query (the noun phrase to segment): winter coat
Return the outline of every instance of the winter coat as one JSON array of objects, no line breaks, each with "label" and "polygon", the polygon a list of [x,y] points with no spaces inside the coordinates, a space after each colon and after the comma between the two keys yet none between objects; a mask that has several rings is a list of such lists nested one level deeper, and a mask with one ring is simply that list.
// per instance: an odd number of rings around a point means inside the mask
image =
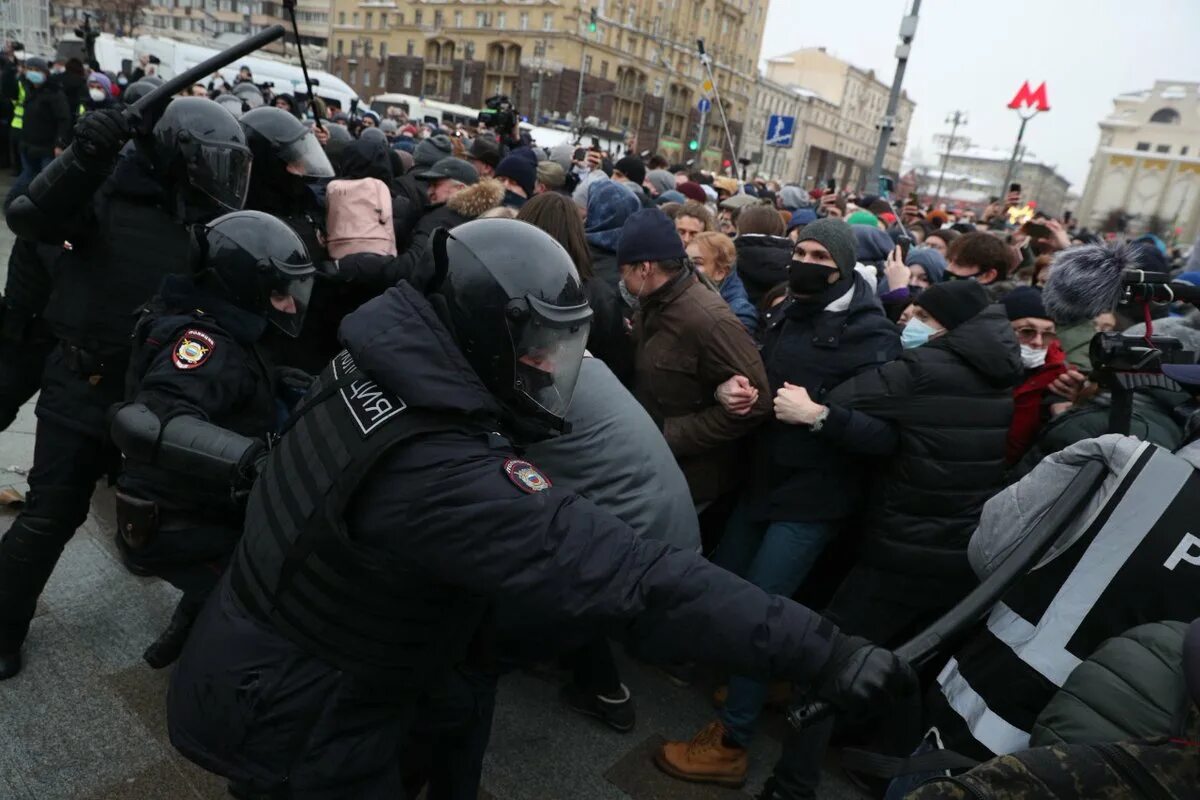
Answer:
[{"label": "winter coat", "polygon": [[741,234],[734,239],[736,254],[736,270],[742,279],[750,302],[757,305],[763,295],[779,284],[787,282],[789,265],[795,245],[790,238],[756,234]]},{"label": "winter coat", "polygon": [[[851,377],[894,360],[902,353],[897,328],[886,318],[870,283],[856,271],[842,296],[817,312],[805,311],[791,300],[771,318],[763,335],[762,355],[770,385],[768,395],[772,399],[785,382],[805,387],[815,402],[824,403],[828,392]],[[744,500],[753,519],[765,521],[810,521],[842,519],[858,508],[863,495],[865,458],[847,451],[831,437],[814,434],[809,426],[788,424],[772,418],[759,428],[754,437],[750,474]]]},{"label": "winter coat", "polygon": [[[1077,442],[1107,434],[1110,430],[1111,397],[1107,394],[1100,394],[1083,404],[1072,408],[1050,420],[1042,429],[1037,439],[1010,474],[1010,479],[1019,478],[1032,471],[1043,458],[1064,449]],[[1145,388],[1134,391],[1129,434],[1172,451],[1183,445],[1185,419],[1194,409],[1186,405],[1188,397],[1185,393],[1153,388]]]},{"label": "winter coat", "polygon": [[[857,375],[828,393],[829,417],[819,435],[849,450],[884,456],[882,474],[873,479],[869,529],[861,558],[879,568],[938,579],[941,590],[960,589],[964,592],[975,582],[967,562],[966,548],[984,503],[1004,485],[1006,439],[1013,412],[1012,387],[1020,380],[1022,369],[1016,338],[1001,308],[993,306],[922,346],[906,350],[897,360]],[[897,445],[888,449],[889,438]]]},{"label": "winter coat", "polygon": [[[683,470],[696,503],[710,501],[736,488],[743,472],[738,460],[739,440],[760,423],[769,412],[771,402],[762,362],[753,342],[722,298],[700,283],[689,269],[644,299],[634,318],[635,362],[635,395],[658,425]],[[713,397],[717,386],[734,375],[744,375],[760,392],[758,401],[749,414],[740,417],[726,412]]]},{"label": "winter coat", "polygon": [[595,275],[584,283],[583,288],[593,312],[587,346],[592,355],[604,362],[625,387],[632,387],[634,377],[634,348],[632,336],[632,309],[627,305],[616,287],[604,278]]},{"label": "winter coat", "polygon": [[609,368],[597,358],[585,356],[567,417],[570,428],[567,432],[527,447],[524,455],[544,470],[555,485],[578,493],[627,524],[642,537],[656,539],[679,548],[696,551],[700,546],[699,527],[687,481],[656,425]]},{"label": "winter coat", "polygon": [[34,157],[51,157],[55,148],[65,148],[68,142],[72,120],[72,112],[65,94],[57,81],[48,79],[40,88],[35,88],[23,77],[22,82],[25,88],[24,119],[21,140],[22,149]]},{"label": "winter coat", "polygon": [[725,300],[735,315],[752,337],[756,335],[759,323],[758,311],[749,299],[744,283],[735,268],[722,281],[719,287],[720,297]]},{"label": "winter coat", "polygon": [[1060,690],[1041,712],[1031,734],[1030,746],[1122,741],[1181,735],[1191,701],[1186,686],[1183,665],[1183,647],[1188,625],[1180,620],[1143,624],[1107,641],[1072,672]]},{"label": "winter coat", "polygon": [[1057,341],[1049,345],[1046,361],[1041,367],[1026,372],[1023,380],[1014,391],[1014,413],[1008,439],[1006,462],[1011,465],[1017,463],[1030,447],[1049,418],[1048,404],[1064,400],[1048,391],[1048,387],[1067,370],[1065,355]]}]

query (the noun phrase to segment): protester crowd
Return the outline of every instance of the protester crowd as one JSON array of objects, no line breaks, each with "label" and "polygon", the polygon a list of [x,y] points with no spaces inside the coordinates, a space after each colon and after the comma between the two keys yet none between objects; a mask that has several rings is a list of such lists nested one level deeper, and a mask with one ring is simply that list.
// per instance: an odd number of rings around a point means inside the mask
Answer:
[{"label": "protester crowd", "polygon": [[[1052,466],[1074,463],[1107,432],[1113,385],[1100,380],[1089,344],[1097,332],[1168,333],[1200,353],[1200,317],[1183,304],[1147,304],[1144,318],[1116,306],[1088,319],[1058,319],[1042,291],[1061,260],[1079,252],[1118,252],[1125,263],[1200,287],[1200,246],[1189,261],[1153,234],[1110,243],[1075,224],[1027,209],[1018,187],[977,212],[885,196],[714,174],[652,154],[620,156],[570,144],[546,148],[514,131],[413,123],[398,107],[383,114],[273,92],[243,67],[232,84],[218,75],[175,98],[166,112],[217,114],[251,164],[245,194],[224,208],[262,212],[261,230],[281,222],[310,262],[311,296],[295,296],[304,326],[283,337],[250,320],[242,330],[215,311],[225,330],[213,334],[173,298],[231,292],[229,280],[207,286],[189,270],[181,240],[166,285],[121,301],[122,320],[149,303],[158,315],[138,323],[133,347],[84,327],[66,335],[54,312],[79,272],[67,263],[81,252],[105,261],[72,233],[76,253],[22,238],[12,252],[0,355],[0,419],[10,424],[18,407],[41,388],[38,459],[50,462],[55,427],[69,428],[45,362],[68,362],[108,404],[142,402],[164,420],[189,414],[263,444],[273,440],[315,377],[347,346],[346,316],[402,281],[420,293],[436,290],[455,229],[479,218],[539,228],[566,250],[591,311],[586,350],[564,434],[529,446],[523,456],[552,482],[578,492],[646,537],[694,552],[770,594],[799,598],[835,623],[851,644],[897,648],[957,605],[986,577],[975,556],[981,534],[1002,538],[993,508],[1058,484]],[[953,681],[978,677],[977,638],[965,637],[935,663],[920,664],[921,691],[899,703],[904,724],[838,729],[837,741],[904,757],[916,748],[957,750],[979,761],[1041,745],[1096,740],[1040,737],[1033,725],[1063,680],[1041,676],[1036,699],[1017,695],[973,709],[955,696]],[[68,145],[100,136],[82,122],[94,111],[118,108],[158,85],[153,56],[129,73],[27,56],[0,64],[3,95],[20,110],[9,117],[8,140],[16,177],[6,210]],[[599,626],[551,633],[514,611],[497,615],[499,647],[509,664],[559,658],[571,674],[561,696],[570,707],[625,733],[636,727],[635,698],[621,681],[608,634]],[[789,682],[732,672],[715,689],[716,718],[688,741],[666,742],[654,757],[659,768],[678,779],[741,786],[761,715],[806,693]],[[150,557],[126,536],[121,545],[131,569],[168,579],[186,592],[171,626],[145,656],[156,668],[173,663],[240,534],[240,507],[210,499],[200,525],[218,545],[163,557],[217,569],[206,577]],[[1142,441],[1190,460],[1200,377],[1185,371],[1133,392],[1130,432]],[[40,512],[36,492],[65,503],[60,484],[75,482],[71,515],[56,517],[58,550],[82,520],[95,479],[108,472],[114,452],[100,418],[88,432],[88,468],[35,465],[29,507],[4,539],[12,547]],[[1200,594],[1144,578],[1140,591],[1107,598],[1109,623],[1089,635],[1096,645],[1145,623],[1187,623],[1200,615]],[[829,721],[790,736],[764,798],[813,798],[834,725]],[[18,565],[0,565],[0,648],[9,678],[18,671],[27,617],[58,552],[38,580],[21,574]],[[135,148],[126,147],[115,170],[132,178],[109,198],[168,215],[173,172],[142,164]],[[116,484],[128,494],[198,514],[194,492],[155,494],[162,473],[141,469],[123,446],[128,467]],[[1182,722],[1126,727],[1112,740],[1194,735],[1196,708]],[[219,353],[222,377],[195,398],[171,370],[201,371]],[[1184,632],[1180,626],[1155,645],[1174,675],[1182,675]],[[964,734],[933,743],[917,720],[957,715]],[[1024,732],[997,745],[979,730],[985,712]],[[696,663],[664,663],[665,678],[684,684],[697,681]],[[902,797],[916,782],[897,777],[887,797]],[[889,780],[877,774],[862,780],[881,797]],[[88,216],[85,225],[117,225],[113,218]],[[220,250],[214,223],[205,257]],[[248,235],[225,223],[229,240]],[[243,355],[264,353],[266,368]],[[245,373],[235,394],[231,375]]]}]

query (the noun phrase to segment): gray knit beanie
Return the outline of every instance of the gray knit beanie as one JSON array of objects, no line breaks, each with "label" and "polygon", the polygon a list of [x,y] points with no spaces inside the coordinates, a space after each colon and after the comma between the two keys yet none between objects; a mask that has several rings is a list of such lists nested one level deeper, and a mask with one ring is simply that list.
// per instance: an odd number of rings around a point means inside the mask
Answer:
[{"label": "gray knit beanie", "polygon": [[443,134],[437,134],[421,141],[417,146],[413,154],[415,165],[419,168],[428,168],[443,158],[453,155],[453,147],[450,138]]},{"label": "gray knit beanie", "polygon": [[797,242],[809,240],[815,241],[822,245],[832,256],[842,277],[851,274],[857,261],[856,252],[856,240],[850,225],[838,218],[826,217],[810,223],[801,229]]}]

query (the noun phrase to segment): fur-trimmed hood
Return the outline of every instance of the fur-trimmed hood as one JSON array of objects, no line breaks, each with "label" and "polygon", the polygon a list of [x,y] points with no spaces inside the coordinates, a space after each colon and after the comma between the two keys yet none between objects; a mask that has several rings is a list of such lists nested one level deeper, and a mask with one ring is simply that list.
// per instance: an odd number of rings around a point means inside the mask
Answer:
[{"label": "fur-trimmed hood", "polygon": [[472,186],[465,187],[449,199],[446,204],[449,209],[465,217],[474,219],[490,209],[500,206],[504,198],[505,192],[504,186],[494,178],[484,178]]}]

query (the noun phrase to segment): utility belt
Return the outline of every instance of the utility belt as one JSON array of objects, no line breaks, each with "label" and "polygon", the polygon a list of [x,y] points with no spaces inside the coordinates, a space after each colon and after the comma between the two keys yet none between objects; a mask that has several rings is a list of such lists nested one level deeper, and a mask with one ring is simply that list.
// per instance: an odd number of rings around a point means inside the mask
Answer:
[{"label": "utility belt", "polygon": [[154,541],[158,534],[203,527],[212,523],[183,512],[161,509],[156,502],[139,498],[118,490],[115,494],[117,527],[119,535],[132,552],[141,550]]},{"label": "utility belt", "polygon": [[60,340],[59,347],[65,368],[85,379],[94,386],[106,377],[123,380],[128,363],[130,351],[126,349],[112,349],[108,350],[92,349],[67,340]]}]

